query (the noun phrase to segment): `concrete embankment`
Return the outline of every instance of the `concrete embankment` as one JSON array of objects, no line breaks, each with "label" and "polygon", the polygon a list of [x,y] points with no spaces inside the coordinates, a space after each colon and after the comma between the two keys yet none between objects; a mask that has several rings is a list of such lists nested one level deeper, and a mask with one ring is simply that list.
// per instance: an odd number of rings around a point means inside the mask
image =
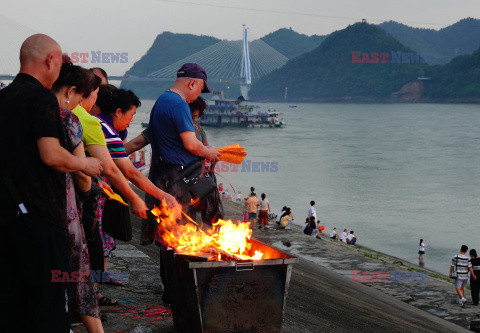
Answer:
[{"label": "concrete embankment", "polygon": [[[299,263],[294,265],[286,306],[283,332],[462,332],[467,328],[470,320],[478,311],[478,307],[468,306],[461,308],[456,304],[453,284],[429,275],[427,281],[363,282],[352,282],[351,271],[373,272],[412,271],[422,268],[402,262],[398,259],[356,246],[347,246],[326,238],[316,239],[302,234],[299,226],[295,226],[290,230],[277,230],[275,223],[270,230],[254,230],[254,237],[277,248],[300,258]],[[142,221],[132,216],[133,240],[128,243],[119,242],[109,262],[110,271],[129,271],[129,281],[123,286],[101,285],[102,294],[120,300],[120,305],[115,307],[102,307],[102,311],[108,316],[104,325],[106,332],[173,332],[173,321],[171,315],[164,312],[161,299],[161,283],[159,275],[159,250],[155,245],[139,246],[140,225]],[[237,220],[243,218],[242,208],[231,202],[225,202],[226,217]],[[75,331],[86,331],[80,326]],[[426,274],[435,274],[426,270]]]}]

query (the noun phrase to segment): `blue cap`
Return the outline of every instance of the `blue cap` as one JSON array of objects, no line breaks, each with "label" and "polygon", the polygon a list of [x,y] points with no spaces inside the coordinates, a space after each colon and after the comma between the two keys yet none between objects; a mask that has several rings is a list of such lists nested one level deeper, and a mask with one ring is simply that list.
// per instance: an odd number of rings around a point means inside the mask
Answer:
[{"label": "blue cap", "polygon": [[211,91],[207,83],[207,75],[204,69],[199,65],[195,63],[185,63],[177,72],[177,78],[180,77],[185,77],[201,79],[204,81],[204,87],[202,91],[202,93],[210,93]]}]

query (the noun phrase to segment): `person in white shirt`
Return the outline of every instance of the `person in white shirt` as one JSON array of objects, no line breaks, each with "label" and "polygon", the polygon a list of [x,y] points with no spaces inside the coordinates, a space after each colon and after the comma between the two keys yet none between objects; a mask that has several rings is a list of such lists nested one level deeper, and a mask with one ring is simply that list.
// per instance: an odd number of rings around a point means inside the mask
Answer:
[{"label": "person in white shirt", "polygon": [[259,229],[262,229],[262,224],[265,230],[268,224],[268,212],[270,211],[270,207],[268,199],[266,199],[266,197],[265,193],[261,193],[261,199],[262,199],[259,204]]},{"label": "person in white shirt", "polygon": [[282,212],[281,210],[280,214],[277,215],[276,219],[276,223],[279,224],[280,224],[281,219],[282,217],[285,213],[287,209],[287,208],[285,205],[282,209]]},{"label": "person in white shirt", "polygon": [[332,239],[337,240],[339,237],[339,235],[338,235],[336,227],[334,227],[332,231],[330,233],[329,237]]},{"label": "person in white shirt", "polygon": [[425,252],[426,240],[420,239],[419,248],[419,265],[422,266],[424,265],[424,261],[423,260]]},{"label": "person in white shirt", "polygon": [[308,217],[314,216],[316,221],[317,219],[317,217],[315,205],[315,201],[311,201],[310,204],[311,206],[308,211]]},{"label": "person in white shirt", "polygon": [[354,245],[355,245],[356,241],[357,241],[357,237],[355,236],[354,235],[354,231],[352,230],[349,235],[348,234],[346,241],[347,239],[347,244]]},{"label": "person in white shirt", "polygon": [[[458,302],[462,307],[467,301],[464,295],[464,287],[468,284],[469,272],[474,275],[471,263],[466,253],[468,250],[468,246],[462,245],[460,250],[460,254],[457,254],[452,260],[450,268],[449,277],[455,279],[455,288],[459,298]],[[455,278],[453,275],[454,271],[456,274]]]},{"label": "person in white shirt", "polygon": [[344,230],[340,236],[340,241],[345,242],[346,242],[346,241],[348,234],[347,229],[344,229]]}]

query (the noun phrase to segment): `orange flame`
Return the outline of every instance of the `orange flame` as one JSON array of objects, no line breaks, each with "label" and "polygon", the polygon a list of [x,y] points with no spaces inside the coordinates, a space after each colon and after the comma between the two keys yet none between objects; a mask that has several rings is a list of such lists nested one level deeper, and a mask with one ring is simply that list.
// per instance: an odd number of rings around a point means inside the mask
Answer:
[{"label": "orange flame", "polygon": [[259,260],[263,258],[263,253],[259,251],[252,252],[250,239],[252,234],[250,227],[250,223],[245,223],[241,222],[235,223],[230,220],[219,220],[210,227],[206,227],[200,228],[190,222],[183,224],[178,223],[182,216],[181,206],[171,209],[167,209],[164,202],[161,207],[154,207],[151,212],[155,215],[158,223],[159,233],[164,241],[178,253],[190,255],[209,255],[209,260]]}]

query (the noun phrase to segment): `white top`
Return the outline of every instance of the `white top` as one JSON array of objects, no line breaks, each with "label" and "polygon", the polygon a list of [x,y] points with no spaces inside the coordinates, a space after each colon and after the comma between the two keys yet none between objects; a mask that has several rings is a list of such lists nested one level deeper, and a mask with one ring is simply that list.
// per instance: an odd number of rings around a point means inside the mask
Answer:
[{"label": "white top", "polygon": [[422,242],[419,247],[419,251],[425,251],[425,244],[426,243]]},{"label": "white top", "polygon": [[351,241],[350,240],[355,237],[354,234],[350,233],[347,237],[347,241]]},{"label": "white top", "polygon": [[343,241],[347,238],[347,233],[346,232],[342,232],[342,234],[340,236],[340,240]]},{"label": "white top", "polygon": [[313,216],[315,217],[315,220],[317,220],[316,209],[314,206],[311,206],[308,211],[308,217]]},{"label": "white top", "polygon": [[264,199],[266,200],[262,200],[258,203],[260,204],[259,209],[262,210],[268,210],[268,207],[269,203],[268,199]]},{"label": "white top", "polygon": [[333,237],[335,237],[336,231],[334,230],[332,230],[330,234],[331,239]]},{"label": "white top", "polygon": [[276,222],[280,222],[282,216],[284,215],[285,211],[282,211],[278,216],[277,214],[276,221]]}]

